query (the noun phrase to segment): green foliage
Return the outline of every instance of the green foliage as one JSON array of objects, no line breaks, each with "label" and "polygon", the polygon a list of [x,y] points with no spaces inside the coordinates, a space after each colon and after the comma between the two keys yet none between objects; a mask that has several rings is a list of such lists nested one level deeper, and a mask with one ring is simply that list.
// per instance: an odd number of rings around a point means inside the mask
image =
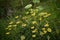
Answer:
[{"label": "green foliage", "polygon": [[40,0],[33,0],[33,3],[40,3]]},{"label": "green foliage", "polygon": [[42,11],[44,8],[45,7],[39,6],[37,7],[36,8],[40,11]]},{"label": "green foliage", "polygon": [[12,8],[15,8],[21,5],[20,4],[19,2],[21,1],[17,0],[11,0],[10,5]]},{"label": "green foliage", "polygon": [[[60,40],[60,28],[59,30],[60,26],[59,28],[60,24],[60,15],[59,17],[60,13],[58,9],[57,11],[57,5],[56,7],[55,1],[50,0],[46,1],[48,0],[44,1],[46,0],[42,1],[44,0],[28,0],[30,1],[26,0],[21,0],[23,1],[17,0],[11,0],[10,3],[10,7],[14,10],[16,10],[12,13],[14,13],[14,15],[10,17],[8,15],[8,19],[0,19],[0,25],[1,31],[0,29],[1,34],[0,32],[1,38],[1,40]],[[0,12],[5,12],[2,10],[5,10],[1,8]],[[23,2],[22,5],[19,3]],[[34,3],[29,3],[32,2]],[[23,4],[23,8],[22,6]]]}]

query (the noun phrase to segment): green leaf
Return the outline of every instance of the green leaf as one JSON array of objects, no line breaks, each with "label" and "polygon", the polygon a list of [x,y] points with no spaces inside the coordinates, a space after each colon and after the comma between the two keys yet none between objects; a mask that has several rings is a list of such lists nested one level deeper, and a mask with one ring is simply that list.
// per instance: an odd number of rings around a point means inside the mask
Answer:
[{"label": "green leaf", "polygon": [[33,3],[40,3],[40,0],[33,0]]},{"label": "green leaf", "polygon": [[39,7],[35,7],[40,11],[42,11],[44,8],[41,6],[37,6]]},{"label": "green leaf", "polygon": [[25,6],[25,9],[28,9],[32,7],[32,4],[27,4],[29,5]]}]

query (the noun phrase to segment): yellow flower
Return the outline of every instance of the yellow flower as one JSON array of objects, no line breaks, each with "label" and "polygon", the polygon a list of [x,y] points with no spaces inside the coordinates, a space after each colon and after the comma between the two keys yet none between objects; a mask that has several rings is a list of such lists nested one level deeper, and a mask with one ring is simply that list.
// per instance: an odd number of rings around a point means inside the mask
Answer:
[{"label": "yellow flower", "polygon": [[13,24],[13,21],[12,21],[8,24]]},{"label": "yellow flower", "polygon": [[6,32],[6,35],[9,35],[10,33],[11,32]]},{"label": "yellow flower", "polygon": [[39,18],[40,22],[42,19],[43,18]]},{"label": "yellow flower", "polygon": [[28,17],[25,16],[23,17],[22,18],[22,19],[26,19]]},{"label": "yellow flower", "polygon": [[52,14],[47,14],[44,16],[42,17],[47,17],[51,15]]},{"label": "yellow flower", "polygon": [[15,27],[18,25],[13,25]]},{"label": "yellow flower", "polygon": [[37,37],[35,36],[37,35],[32,35],[33,38]]},{"label": "yellow flower", "polygon": [[36,14],[39,10],[38,9],[34,9],[34,11]]},{"label": "yellow flower", "polygon": [[45,29],[47,28],[42,28],[43,31],[47,30]]},{"label": "yellow flower", "polygon": [[21,37],[21,40],[24,40],[25,38],[25,36],[23,34]]},{"label": "yellow flower", "polygon": [[12,27],[12,25],[8,25],[8,27]]},{"label": "yellow flower", "polygon": [[43,31],[45,35],[47,32],[46,30]]},{"label": "yellow flower", "polygon": [[44,34],[44,32],[40,32],[40,35],[43,36]]},{"label": "yellow flower", "polygon": [[35,16],[35,13],[30,14],[33,16]]},{"label": "yellow flower", "polygon": [[38,15],[42,16],[47,14],[47,12],[42,12]]},{"label": "yellow flower", "polygon": [[27,26],[27,24],[22,24],[23,27]]},{"label": "yellow flower", "polygon": [[37,32],[37,29],[36,29],[31,32],[33,33]]},{"label": "yellow flower", "polygon": [[52,32],[52,29],[50,28],[47,29],[48,32]]},{"label": "yellow flower", "polygon": [[30,9],[30,13],[33,13],[33,9]]},{"label": "yellow flower", "polygon": [[32,26],[31,29],[34,29],[34,26]]},{"label": "yellow flower", "polygon": [[47,23],[43,26],[48,27],[50,25]]},{"label": "yellow flower", "polygon": [[35,33],[37,31],[33,30],[32,33]]},{"label": "yellow flower", "polygon": [[16,24],[19,24],[20,22],[21,21],[17,21]]},{"label": "yellow flower", "polygon": [[10,27],[8,30],[12,30]]},{"label": "yellow flower", "polygon": [[16,18],[20,17],[18,16],[14,17]]},{"label": "yellow flower", "polygon": [[37,22],[35,21],[33,21],[32,24],[37,24]]}]

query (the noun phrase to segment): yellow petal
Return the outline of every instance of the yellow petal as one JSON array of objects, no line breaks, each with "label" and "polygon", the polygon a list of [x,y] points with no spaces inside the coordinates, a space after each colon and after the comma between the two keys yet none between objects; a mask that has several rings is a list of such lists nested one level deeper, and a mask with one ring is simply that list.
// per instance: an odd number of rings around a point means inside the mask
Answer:
[{"label": "yellow petal", "polygon": [[20,17],[18,16],[14,17],[16,18]]},{"label": "yellow petal", "polygon": [[52,29],[50,28],[47,29],[48,32],[52,32]]},{"label": "yellow petal", "polygon": [[22,18],[22,19],[26,19],[28,17],[25,16],[23,17]]},{"label": "yellow petal", "polygon": [[45,34],[42,32],[40,32],[40,35],[43,36]]},{"label": "yellow petal", "polygon": [[12,25],[8,25],[8,27],[12,27]]},{"label": "yellow petal", "polygon": [[18,21],[15,23],[18,24],[22,22]]},{"label": "yellow petal", "polygon": [[35,31],[35,30],[31,32],[33,33],[37,32]]},{"label": "yellow petal", "polygon": [[43,31],[45,35],[47,32],[47,31]]},{"label": "yellow petal", "polygon": [[36,27],[32,26],[31,29],[34,29]]},{"label": "yellow petal", "polygon": [[27,24],[22,24],[23,27],[27,26]]},{"label": "yellow petal", "polygon": [[10,27],[8,30],[12,30]]},{"label": "yellow petal", "polygon": [[42,19],[43,18],[39,18],[40,22]]},{"label": "yellow petal", "polygon": [[49,25],[48,23],[43,26],[47,27],[49,26]]},{"label": "yellow petal", "polygon": [[13,24],[13,21],[12,21],[8,24]]},{"label": "yellow petal", "polygon": [[39,10],[38,9],[34,9],[34,11],[36,14]]},{"label": "yellow petal", "polygon": [[37,35],[32,35],[33,38],[37,37],[35,36]]},{"label": "yellow petal", "polygon": [[11,32],[6,32],[6,35],[9,35],[10,33]]},{"label": "yellow petal", "polygon": [[35,16],[35,13],[32,13],[31,16]]},{"label": "yellow petal", "polygon": [[21,37],[21,40],[24,40],[25,38],[25,36],[23,34]]},{"label": "yellow petal", "polygon": [[47,28],[42,28],[43,31],[47,30],[45,29]]},{"label": "yellow petal", "polygon": [[35,21],[33,21],[32,24],[37,24],[37,22]]},{"label": "yellow petal", "polygon": [[15,27],[18,25],[13,25]]},{"label": "yellow petal", "polygon": [[38,15],[42,16],[47,14],[47,12],[42,12]]},{"label": "yellow petal", "polygon": [[31,32],[33,33],[37,32],[37,29],[35,29]]},{"label": "yellow petal", "polygon": [[42,17],[47,17],[51,15],[52,14],[48,14]]}]

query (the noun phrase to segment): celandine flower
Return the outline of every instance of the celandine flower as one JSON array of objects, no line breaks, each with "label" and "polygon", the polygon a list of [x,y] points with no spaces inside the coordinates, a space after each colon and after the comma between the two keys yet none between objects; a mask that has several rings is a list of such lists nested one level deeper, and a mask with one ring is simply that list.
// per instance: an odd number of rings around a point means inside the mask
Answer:
[{"label": "celandine flower", "polygon": [[35,16],[35,12],[31,14],[31,16]]},{"label": "celandine flower", "polygon": [[16,27],[18,25],[13,25],[13,27]]},{"label": "celandine flower", "polygon": [[12,21],[8,24],[13,24],[13,21]]},{"label": "celandine flower", "polygon": [[40,16],[39,20],[41,21],[42,19]]},{"label": "celandine flower", "polygon": [[10,33],[11,32],[6,32],[6,35],[9,35]]},{"label": "celandine flower", "polygon": [[47,29],[48,32],[52,32],[52,29],[50,28]]},{"label": "celandine flower", "polygon": [[47,12],[42,12],[38,14],[41,16],[43,16],[47,14]]},{"label": "celandine flower", "polygon": [[22,26],[23,27],[27,26],[28,25],[23,23]]},{"label": "celandine flower", "polygon": [[37,24],[37,22],[36,21],[32,21],[32,24]]},{"label": "celandine flower", "polygon": [[23,35],[21,35],[21,40],[24,40],[25,38],[25,36]]},{"label": "celandine flower", "polygon": [[18,21],[15,23],[18,24],[22,22]]},{"label": "celandine flower", "polygon": [[19,16],[14,17],[17,18],[19,18]]},{"label": "celandine flower", "polygon": [[47,14],[44,16],[42,17],[47,17],[51,15],[52,14]]},{"label": "celandine flower", "polygon": [[12,28],[7,29],[10,30],[12,30]]},{"label": "celandine flower", "polygon": [[10,27],[12,27],[12,25],[8,25],[8,29]]},{"label": "celandine flower", "polygon": [[35,30],[32,30],[32,34],[33,33],[37,32],[37,29],[33,29]]},{"label": "celandine flower", "polygon": [[40,34],[42,37],[44,34],[44,32],[41,31]]},{"label": "celandine flower", "polygon": [[43,31],[45,35],[47,32],[46,30]]},{"label": "celandine flower", "polygon": [[45,29],[47,28],[42,28],[43,31],[47,30]]},{"label": "celandine flower", "polygon": [[43,26],[48,27],[50,25],[47,23]]},{"label": "celandine flower", "polygon": [[32,26],[31,29],[34,29],[36,27]]},{"label": "celandine flower", "polygon": [[31,36],[34,38],[37,36],[35,34]]},{"label": "celandine flower", "polygon": [[37,13],[38,13],[39,10],[38,9],[34,9],[34,12]]}]

